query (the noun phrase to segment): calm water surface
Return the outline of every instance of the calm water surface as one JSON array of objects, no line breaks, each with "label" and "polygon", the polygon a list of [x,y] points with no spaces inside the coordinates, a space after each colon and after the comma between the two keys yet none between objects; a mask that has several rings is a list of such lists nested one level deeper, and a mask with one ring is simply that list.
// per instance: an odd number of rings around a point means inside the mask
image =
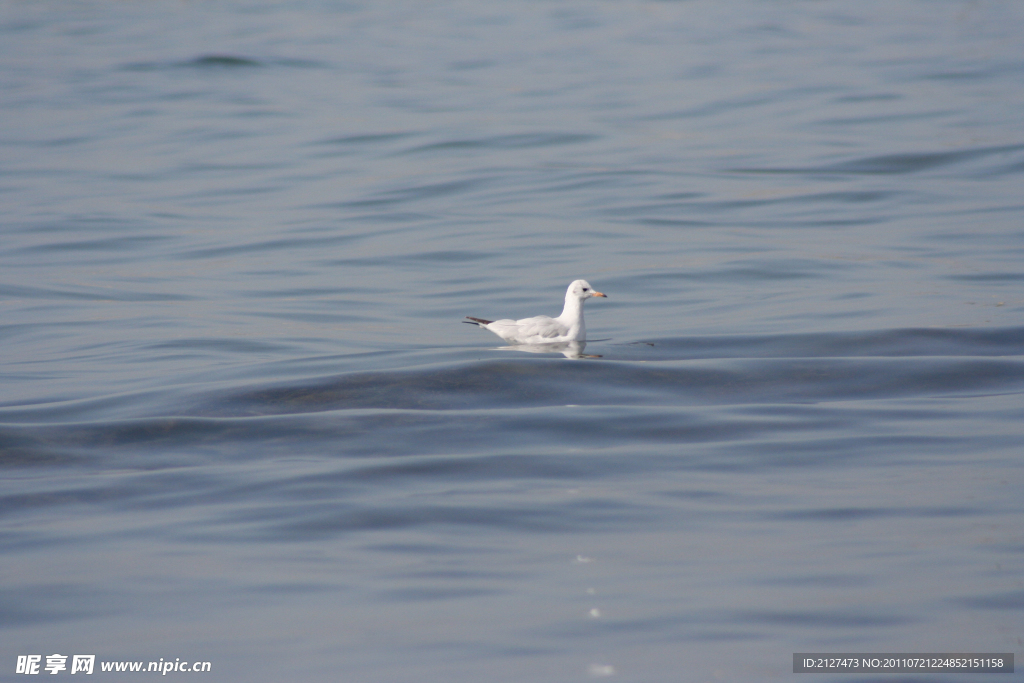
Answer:
[{"label": "calm water surface", "polygon": [[[1024,652],[1024,40],[1024,5],[1006,0],[580,2],[11,2],[0,8],[0,340],[0,548],[0,680],[14,680],[17,655],[96,654],[97,680],[131,679],[98,670],[102,661],[209,660],[212,681],[790,681],[792,652]],[[611,298],[587,303],[588,359],[515,351],[460,319],[557,315],[567,283],[582,276]],[[858,681],[973,681],[977,675],[859,676]]]}]

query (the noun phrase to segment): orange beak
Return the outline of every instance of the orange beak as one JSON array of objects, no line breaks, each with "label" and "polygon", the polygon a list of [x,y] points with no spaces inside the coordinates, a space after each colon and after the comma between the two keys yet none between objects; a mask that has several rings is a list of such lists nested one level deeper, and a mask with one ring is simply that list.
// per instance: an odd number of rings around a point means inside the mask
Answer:
[{"label": "orange beak", "polygon": [[597,297],[599,297],[608,298],[606,294],[596,291],[594,291],[592,295],[592,296]]}]

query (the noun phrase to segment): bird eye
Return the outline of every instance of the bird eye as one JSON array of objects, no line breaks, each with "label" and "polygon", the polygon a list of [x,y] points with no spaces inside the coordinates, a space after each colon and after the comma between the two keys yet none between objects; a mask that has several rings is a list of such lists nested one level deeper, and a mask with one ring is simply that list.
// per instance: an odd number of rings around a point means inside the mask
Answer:
[{"label": "bird eye", "polygon": [[582,291],[588,291],[588,288],[584,287],[583,289],[582,287]]}]

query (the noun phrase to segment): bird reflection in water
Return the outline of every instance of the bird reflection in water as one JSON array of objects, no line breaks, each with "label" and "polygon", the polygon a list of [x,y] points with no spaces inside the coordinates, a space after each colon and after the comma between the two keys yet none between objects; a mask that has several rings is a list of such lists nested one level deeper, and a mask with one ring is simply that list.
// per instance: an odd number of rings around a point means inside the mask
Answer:
[{"label": "bird reflection in water", "polygon": [[587,345],[587,341],[571,341],[566,342],[539,344],[518,344],[501,347],[498,350],[512,350],[530,353],[562,353],[566,358],[573,359],[591,359],[602,358],[602,355],[592,355],[583,353]]}]

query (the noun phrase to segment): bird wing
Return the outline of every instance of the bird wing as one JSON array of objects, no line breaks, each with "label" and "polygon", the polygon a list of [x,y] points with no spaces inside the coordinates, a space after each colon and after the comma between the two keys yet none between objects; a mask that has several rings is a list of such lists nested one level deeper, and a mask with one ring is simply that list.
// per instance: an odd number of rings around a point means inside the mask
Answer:
[{"label": "bird wing", "polygon": [[517,339],[525,340],[529,339],[544,340],[549,340],[556,339],[565,335],[569,331],[561,323],[551,317],[542,315],[517,321],[518,331]]}]

